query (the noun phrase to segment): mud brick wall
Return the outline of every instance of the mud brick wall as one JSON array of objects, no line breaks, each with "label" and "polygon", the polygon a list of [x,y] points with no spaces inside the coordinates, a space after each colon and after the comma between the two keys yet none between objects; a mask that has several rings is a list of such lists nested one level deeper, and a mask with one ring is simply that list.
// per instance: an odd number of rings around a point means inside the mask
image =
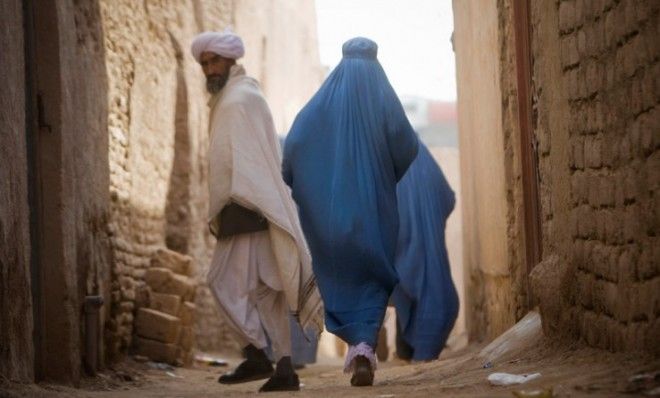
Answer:
[{"label": "mud brick wall", "polygon": [[550,332],[574,334],[594,346],[616,350],[642,350],[659,352],[658,339],[660,335],[660,168],[660,67],[658,60],[660,53],[660,2],[653,0],[566,0],[559,2],[532,2],[532,50],[534,62],[535,131],[539,154],[545,266],[558,270],[555,295],[562,298],[541,297],[541,310],[545,310],[544,327]]},{"label": "mud brick wall", "polygon": [[[115,259],[112,280],[112,318],[107,325],[110,330],[108,343],[111,353],[124,352],[131,343],[135,311],[136,292],[144,285],[144,275],[149,266],[152,253],[159,247],[167,245],[173,249],[193,256],[197,264],[206,264],[212,243],[206,229],[206,183],[207,113],[203,77],[188,50],[191,37],[205,29],[219,29],[228,23],[231,15],[230,2],[184,2],[164,1],[144,2],[114,1],[101,1],[102,6],[109,88],[109,145],[112,248]],[[217,315],[210,320],[213,332],[225,341],[229,339],[222,322]],[[222,20],[209,21],[208,15],[223,16]]]},{"label": "mud brick wall", "polygon": [[514,324],[526,314],[526,277],[522,223],[522,198],[520,144],[517,123],[515,56],[512,1],[508,0],[493,2],[453,1],[455,27],[454,42],[457,64],[459,144],[460,148],[464,267],[465,291],[466,324],[470,340],[494,339]]}]

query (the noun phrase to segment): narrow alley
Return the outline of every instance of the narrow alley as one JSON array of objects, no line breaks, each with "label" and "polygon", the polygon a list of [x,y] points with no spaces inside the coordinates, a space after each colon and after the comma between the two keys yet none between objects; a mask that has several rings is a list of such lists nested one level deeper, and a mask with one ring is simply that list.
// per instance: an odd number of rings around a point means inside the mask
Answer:
[{"label": "narrow alley", "polygon": [[[278,301],[292,326],[304,311],[324,329],[317,340],[301,327],[296,350],[308,352],[309,358],[287,366],[299,368],[301,392],[274,392],[272,396],[357,397],[593,397],[660,396],[660,0],[410,0],[404,10],[398,0],[3,0],[0,4],[0,54],[0,315],[0,397],[198,397],[255,395],[264,380],[235,384],[218,384],[218,376],[235,369],[253,346],[268,363],[278,363],[274,339],[266,329],[261,347],[236,335],[236,320],[220,302],[218,291],[235,287],[226,277],[215,287],[210,276],[225,235],[217,235],[218,219],[229,204],[213,209],[215,188],[233,184],[241,173],[215,174],[212,166],[237,140],[213,147],[214,109],[229,77],[246,76],[265,101],[269,151],[242,135],[246,148],[267,153],[272,185],[252,184],[246,189],[271,189],[260,199],[285,198],[275,207],[292,221],[289,229],[258,213],[263,242],[247,248],[276,246],[270,256],[295,268],[273,275],[297,295]],[[377,65],[378,79],[353,78],[362,85],[347,93],[368,106],[354,106],[344,113],[374,112],[362,117],[382,130],[392,116],[371,102],[393,100],[416,148],[428,148],[425,154],[443,180],[447,201],[425,198],[434,212],[449,209],[429,235],[440,243],[415,246],[442,266],[444,287],[425,285],[416,303],[428,298],[423,326],[444,322],[431,360],[415,361],[401,323],[406,315],[394,301],[405,276],[400,266],[388,268],[386,294],[344,274],[333,291],[338,313],[362,310],[346,298],[349,285],[380,300],[374,311],[381,323],[368,321],[377,342],[351,342],[329,332],[343,329],[333,315],[319,279],[374,265],[360,256],[372,253],[363,247],[340,254],[319,247],[320,243],[349,241],[346,247],[360,246],[368,240],[312,239],[313,222],[302,223],[304,202],[311,216],[333,214],[313,207],[339,191],[350,199],[362,174],[382,172],[388,179],[387,200],[369,190],[380,216],[351,223],[349,231],[371,228],[385,238],[372,246],[394,258],[401,246],[397,192],[402,176],[394,162],[365,170],[360,152],[315,137],[345,137],[316,131],[317,119],[299,117],[333,76],[333,68],[356,55]],[[351,376],[341,370],[363,343],[378,362],[372,387],[351,387]],[[319,170],[296,192],[283,161],[287,147]],[[202,32],[239,39],[231,57],[192,47]],[[358,162],[336,161],[346,174],[336,182],[328,164],[341,156],[315,157],[313,152],[361,156]],[[286,140],[300,120],[308,122],[309,140],[295,148]],[[331,264],[342,269],[319,276],[319,252],[346,257]],[[407,279],[420,285],[433,278],[413,260]],[[393,160],[404,145],[364,140],[366,146],[379,142]],[[330,176],[332,190],[310,188],[322,172]],[[497,385],[499,373],[519,375],[521,384]],[[226,75],[207,73],[209,61],[227,66]],[[373,101],[365,88],[369,80],[381,82]],[[341,48],[355,37],[364,48]],[[251,170],[254,159],[246,155],[241,167]],[[324,119],[322,128],[344,118]],[[412,188],[433,186],[429,178]],[[304,306],[314,299],[316,312]],[[227,362],[210,364],[206,356]],[[263,315],[255,322],[265,331]]]}]

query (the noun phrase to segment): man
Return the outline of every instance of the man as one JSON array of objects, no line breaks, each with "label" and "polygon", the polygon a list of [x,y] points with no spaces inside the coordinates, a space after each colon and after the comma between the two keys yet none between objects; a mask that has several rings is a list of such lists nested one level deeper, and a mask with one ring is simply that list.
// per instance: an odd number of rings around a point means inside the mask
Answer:
[{"label": "man", "polygon": [[352,375],[351,384],[355,386],[372,385],[376,366],[374,351],[390,295],[398,280],[394,265],[398,226],[396,184],[416,156],[418,143],[416,136],[405,115],[403,108],[377,59],[377,44],[368,39],[356,37],[343,45],[343,59],[296,118],[285,144],[283,169],[284,179],[291,186],[294,198],[299,207],[302,225],[314,259],[313,264],[326,311],[326,328],[349,344],[344,370]]},{"label": "man", "polygon": [[458,297],[451,275],[444,234],[447,219],[454,208],[455,200],[454,194],[440,168],[426,147],[421,143],[417,157],[397,186],[397,193],[400,225],[395,265],[401,283],[395,288],[392,298],[396,309],[397,319],[397,355],[403,359],[417,361],[427,361],[437,359],[444,346],[458,314]]},{"label": "man", "polygon": [[[279,147],[270,111],[256,81],[246,76],[244,68],[235,61],[244,55],[243,43],[239,36],[227,30],[222,33],[208,31],[197,36],[191,45],[192,54],[200,64],[207,79],[206,86],[212,97],[210,102],[209,190],[210,194],[209,225],[214,235],[218,238],[208,276],[208,283],[220,307],[245,349],[246,359],[232,372],[219,377],[219,382],[226,385],[271,377],[259,391],[287,391],[299,389],[299,380],[291,364],[291,341],[289,320],[291,310],[303,326],[314,325],[322,327],[322,307],[311,268],[311,261],[290,192],[281,178]],[[276,364],[275,372],[264,351],[267,344],[266,333],[272,343]]]}]

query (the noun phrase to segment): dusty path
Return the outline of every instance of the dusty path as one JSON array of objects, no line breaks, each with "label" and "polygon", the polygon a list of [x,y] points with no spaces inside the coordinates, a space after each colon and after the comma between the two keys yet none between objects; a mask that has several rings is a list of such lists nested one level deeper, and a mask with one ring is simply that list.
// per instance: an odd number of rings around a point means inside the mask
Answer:
[{"label": "dusty path", "polygon": [[[328,363],[311,366],[299,372],[304,387],[300,393],[276,393],[267,395],[274,397],[382,397],[512,397],[512,391],[521,387],[492,387],[485,378],[492,372],[526,373],[541,372],[542,378],[525,384],[523,389],[552,388],[558,397],[634,396],[657,387],[659,381],[647,382],[646,387],[638,390],[632,395],[623,393],[626,389],[634,391],[628,379],[635,374],[660,370],[660,361],[637,354],[614,354],[577,345],[565,346],[543,340],[523,352],[515,352],[502,356],[502,362],[494,362],[492,368],[484,369],[477,347],[471,347],[451,357],[430,363],[410,365],[395,361],[381,364],[374,388],[353,388],[349,386],[349,377],[341,373],[340,363]],[[173,378],[161,370],[153,369],[143,363],[127,360],[98,377],[85,380],[81,389],[49,385],[27,386],[0,384],[0,396],[73,397],[117,398],[122,397],[243,397],[255,395],[262,382],[255,382],[229,387],[218,384],[215,380],[223,368],[200,366],[190,369],[175,369]]]}]

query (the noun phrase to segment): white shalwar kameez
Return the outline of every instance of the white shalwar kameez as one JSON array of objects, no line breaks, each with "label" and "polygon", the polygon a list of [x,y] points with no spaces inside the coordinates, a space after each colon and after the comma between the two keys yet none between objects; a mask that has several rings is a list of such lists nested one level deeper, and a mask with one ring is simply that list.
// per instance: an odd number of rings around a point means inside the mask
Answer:
[{"label": "white shalwar kameez", "polygon": [[272,342],[276,359],[291,355],[289,314],[293,312],[303,327],[315,326],[318,331],[322,330],[323,320],[322,304],[311,267],[311,258],[298,219],[297,210],[289,189],[282,179],[279,146],[270,112],[256,81],[246,76],[242,65],[233,65],[228,80],[222,91],[211,99],[209,166],[209,188],[210,196],[209,223],[222,223],[218,216],[225,205],[233,202],[263,215],[268,221],[268,230],[241,234],[218,240],[207,278],[210,289],[243,346],[252,344],[261,350],[267,346],[266,333]]}]

